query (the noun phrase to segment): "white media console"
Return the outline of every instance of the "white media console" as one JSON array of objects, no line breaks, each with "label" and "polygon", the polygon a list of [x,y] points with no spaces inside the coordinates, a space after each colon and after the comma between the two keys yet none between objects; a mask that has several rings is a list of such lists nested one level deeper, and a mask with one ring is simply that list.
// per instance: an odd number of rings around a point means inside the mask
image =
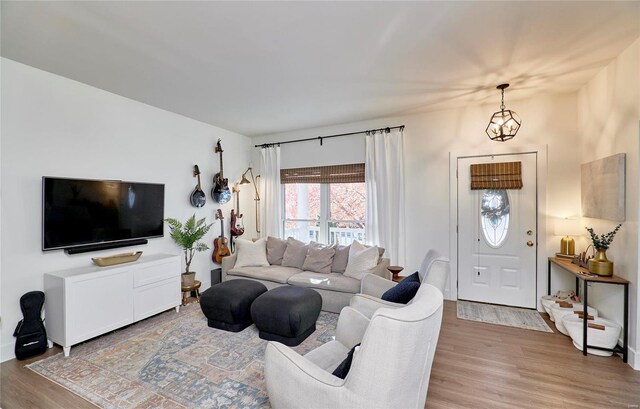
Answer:
[{"label": "white media console", "polygon": [[108,332],[133,323],[174,307],[178,312],[181,301],[181,264],[179,255],[156,254],[147,256],[143,255],[138,261],[109,267],[91,266],[44,274],[45,308],[45,325],[49,341],[62,346],[65,356],[69,356],[71,346]]}]

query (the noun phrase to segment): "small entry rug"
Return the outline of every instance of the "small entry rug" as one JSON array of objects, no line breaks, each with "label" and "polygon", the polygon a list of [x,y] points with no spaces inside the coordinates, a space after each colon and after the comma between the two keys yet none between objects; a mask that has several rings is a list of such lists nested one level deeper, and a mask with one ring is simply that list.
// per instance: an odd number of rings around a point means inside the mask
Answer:
[{"label": "small entry rug", "polygon": [[[180,308],[179,314],[172,310],[71,348],[70,357],[65,358],[62,353],[30,364],[30,369],[103,408],[270,408],[263,375],[264,353],[267,341],[260,339],[255,324],[237,334],[207,327],[207,320],[196,302]],[[303,354],[332,339],[337,323],[338,314],[321,312],[315,332],[294,350]]]},{"label": "small entry rug", "polygon": [[457,303],[457,317],[460,319],[514,327],[544,332],[554,333],[538,312],[534,310],[514,307],[510,307],[481,303],[458,300]]}]

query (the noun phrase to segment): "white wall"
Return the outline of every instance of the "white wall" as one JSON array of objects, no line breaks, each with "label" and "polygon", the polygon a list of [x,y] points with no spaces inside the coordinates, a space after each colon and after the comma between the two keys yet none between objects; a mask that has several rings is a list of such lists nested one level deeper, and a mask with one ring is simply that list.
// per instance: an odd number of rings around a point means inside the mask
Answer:
[{"label": "white wall", "polygon": [[[495,103],[461,109],[432,112],[415,115],[380,119],[331,127],[319,128],[252,138],[255,144],[304,138],[405,124],[405,159],[407,264],[405,268],[406,273],[416,271],[427,249],[434,248],[446,255],[451,256],[449,221],[449,152],[489,152],[509,148],[548,145],[547,212],[552,217],[565,216],[579,213],[579,163],[577,151],[576,93],[543,96],[523,101],[510,101],[507,94],[507,106],[517,112],[523,120],[523,125],[515,139],[506,143],[492,142],[484,132],[490,116],[499,107],[499,96],[497,92]],[[325,140],[322,147],[315,141],[281,145],[283,167],[364,162],[364,143],[363,135]],[[559,250],[560,237],[548,236],[547,247],[540,250],[546,255],[552,255]],[[546,286],[546,263],[538,266],[538,274]]]},{"label": "white wall", "polygon": [[[640,340],[640,328],[637,324],[638,317],[637,310],[640,289],[638,273],[638,243],[639,190],[640,112],[640,39],[638,39],[586,85],[578,93],[578,109],[580,144],[580,162],[584,163],[619,153],[626,153],[626,219],[606,255],[614,262],[614,273],[631,281],[630,324],[630,344],[633,349],[630,362],[636,369],[640,369],[640,354],[638,350],[638,340]],[[623,323],[623,293],[621,287],[613,286],[594,285],[590,304],[597,307],[602,315]],[[597,233],[601,234],[612,230],[616,222],[584,218],[583,224],[593,227]]]},{"label": "white wall", "polygon": [[[509,147],[548,145],[547,179],[547,247],[541,250],[549,257],[559,250],[560,237],[553,234],[555,218],[580,214],[580,164],[623,151],[627,154],[626,221],[608,254],[615,263],[616,273],[631,281],[630,327],[631,365],[640,370],[640,352],[635,354],[640,336],[637,307],[640,296],[638,219],[639,215],[640,91],[640,38],[627,49],[577,93],[544,96],[522,101],[510,101],[507,93],[507,106],[517,111],[523,119],[523,125],[515,139],[504,144],[489,141],[484,132],[489,115],[496,110],[496,104],[381,119],[321,128],[317,128],[252,138],[255,144],[273,142],[406,124],[405,135],[406,214],[407,272],[415,271],[426,248],[434,248],[450,256],[449,235],[449,177],[448,160],[449,152],[482,152]],[[316,165],[364,162],[364,143],[362,135],[326,140],[322,148],[317,141],[282,145],[282,168]],[[622,323],[622,289],[605,286],[592,286],[591,304],[599,309],[604,316]],[[594,227],[598,232],[609,231],[616,223],[583,218],[583,224]],[[564,283],[572,288],[573,281],[554,273],[554,288]],[[538,264],[538,280],[546,279],[546,265]],[[584,235],[577,241],[577,249],[583,250],[589,242]],[[254,163],[258,163],[257,149],[254,149]]]},{"label": "white wall", "polygon": [[[13,357],[14,340],[12,332],[22,315],[19,308],[19,296],[28,291],[42,289],[44,272],[91,264],[91,257],[129,251],[141,250],[148,254],[163,252],[180,253],[165,229],[165,238],[151,239],[148,245],[81,254],[71,256],[61,251],[41,252],[41,177],[45,175],[82,178],[117,179],[165,184],[165,216],[185,219],[194,213],[214,223],[213,212],[219,207],[209,196],[213,174],[219,170],[219,160],[213,151],[217,138],[222,138],[225,162],[225,176],[236,183],[250,162],[250,141],[247,137],[165,111],[6,59],[2,59],[1,183],[2,188],[1,219],[1,333],[2,361]],[[203,189],[207,194],[207,204],[201,209],[193,208],[187,200],[196,183],[191,174],[194,164],[199,164],[202,174]],[[196,254],[192,266],[205,288],[209,286],[211,269],[218,266],[211,263],[211,251]],[[242,200],[244,213],[248,213],[252,207],[250,189],[244,189]],[[220,228],[217,222],[205,240],[211,247],[213,238],[219,234]],[[227,218],[232,206],[231,202],[222,207]],[[248,231],[253,230],[253,224],[247,224]]]}]

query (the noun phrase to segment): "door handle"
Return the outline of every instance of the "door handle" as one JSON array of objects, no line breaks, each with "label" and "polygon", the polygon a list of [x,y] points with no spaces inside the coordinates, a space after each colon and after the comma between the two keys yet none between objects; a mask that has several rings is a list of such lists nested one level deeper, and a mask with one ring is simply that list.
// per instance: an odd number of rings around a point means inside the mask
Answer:
[{"label": "door handle", "polygon": [[527,246],[532,247],[534,246],[534,242],[530,240],[526,242]]}]

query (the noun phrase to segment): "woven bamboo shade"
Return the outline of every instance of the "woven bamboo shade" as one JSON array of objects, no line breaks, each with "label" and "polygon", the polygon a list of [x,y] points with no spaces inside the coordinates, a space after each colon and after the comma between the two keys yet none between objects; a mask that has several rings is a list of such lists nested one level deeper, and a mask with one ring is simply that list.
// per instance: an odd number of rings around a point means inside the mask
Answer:
[{"label": "woven bamboo shade", "polygon": [[521,189],[523,185],[522,180],[521,162],[504,162],[502,163],[495,163],[473,164],[470,166],[471,176],[471,190],[492,189]]},{"label": "woven bamboo shade", "polygon": [[285,184],[296,183],[356,183],[365,181],[365,166],[363,162],[357,164],[337,165],[316,167],[281,169],[281,183]]}]

